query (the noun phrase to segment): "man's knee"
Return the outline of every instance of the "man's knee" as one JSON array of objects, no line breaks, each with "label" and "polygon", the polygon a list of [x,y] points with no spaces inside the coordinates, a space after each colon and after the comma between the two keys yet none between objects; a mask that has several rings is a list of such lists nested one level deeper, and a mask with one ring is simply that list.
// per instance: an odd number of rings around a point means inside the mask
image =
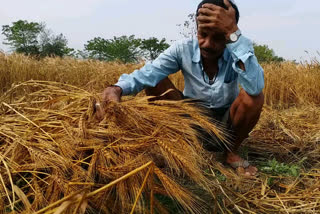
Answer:
[{"label": "man's knee", "polygon": [[242,106],[249,110],[254,111],[261,111],[264,103],[264,94],[261,92],[259,95],[255,96],[249,95],[246,91],[242,89],[239,94],[239,100]]}]

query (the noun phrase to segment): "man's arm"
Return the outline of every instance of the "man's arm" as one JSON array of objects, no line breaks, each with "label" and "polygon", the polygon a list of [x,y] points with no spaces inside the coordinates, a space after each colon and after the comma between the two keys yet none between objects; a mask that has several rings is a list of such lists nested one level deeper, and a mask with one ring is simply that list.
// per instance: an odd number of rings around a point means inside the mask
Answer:
[{"label": "man's arm", "polygon": [[248,39],[242,35],[241,35],[238,41],[234,43],[227,44],[227,47],[234,61],[232,65],[234,71],[238,73],[239,77],[239,82],[242,88],[250,95],[254,96],[259,95],[262,91],[264,87],[264,75],[262,67],[259,64],[255,55],[254,54],[254,50],[252,42]]},{"label": "man's arm", "polygon": [[138,93],[147,87],[154,87],[162,80],[171,74],[175,73],[180,70],[180,64],[181,60],[179,43],[176,42],[172,45],[165,51],[156,59],[151,63],[146,64],[145,66],[138,70],[136,70],[130,74],[124,74],[120,77],[118,82],[114,86],[106,88],[103,93],[102,97],[104,101],[115,101],[119,102],[122,95],[129,95]]},{"label": "man's arm", "polygon": [[123,74],[115,85],[122,88],[122,95],[127,95],[136,94],[143,90],[144,88],[149,87],[154,87],[162,80],[171,74],[176,73],[180,68],[180,57],[181,59],[179,45],[180,44],[176,43],[171,46],[165,51],[156,59],[151,63],[146,64],[144,67],[139,70],[135,70],[132,74]]}]

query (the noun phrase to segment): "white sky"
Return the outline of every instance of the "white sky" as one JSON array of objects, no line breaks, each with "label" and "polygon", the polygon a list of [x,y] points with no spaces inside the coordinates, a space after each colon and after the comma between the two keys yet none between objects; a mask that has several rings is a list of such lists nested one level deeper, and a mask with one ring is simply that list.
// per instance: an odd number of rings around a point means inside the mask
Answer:
[{"label": "white sky", "polygon": [[[69,41],[69,46],[78,49],[82,49],[87,41],[96,37],[110,38],[114,36],[129,35],[133,34],[137,37],[147,38],[152,36],[160,38],[164,37],[169,41],[181,38],[177,24],[181,24],[187,19],[187,15],[194,12],[200,0],[86,0],[0,0],[1,5],[0,12],[0,26],[22,19],[30,21],[43,22],[56,34],[63,33]],[[239,26],[245,35],[259,44],[266,44],[275,50],[276,54],[287,59],[307,59],[317,55],[317,51],[320,51],[320,0],[235,0],[240,10],[240,21]],[[0,49],[9,50],[2,44],[3,36],[0,36]],[[309,51],[309,55],[304,52]]]}]

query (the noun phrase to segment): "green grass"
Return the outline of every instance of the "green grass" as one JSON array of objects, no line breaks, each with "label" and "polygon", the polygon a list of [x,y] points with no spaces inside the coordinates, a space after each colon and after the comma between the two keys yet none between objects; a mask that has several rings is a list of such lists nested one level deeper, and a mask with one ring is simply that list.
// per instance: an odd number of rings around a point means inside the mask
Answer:
[{"label": "green grass", "polygon": [[273,176],[280,176],[293,177],[297,177],[300,175],[301,167],[303,160],[297,163],[293,164],[280,163],[275,158],[271,160],[269,160],[266,162],[260,162],[258,166],[259,170],[260,171]]}]

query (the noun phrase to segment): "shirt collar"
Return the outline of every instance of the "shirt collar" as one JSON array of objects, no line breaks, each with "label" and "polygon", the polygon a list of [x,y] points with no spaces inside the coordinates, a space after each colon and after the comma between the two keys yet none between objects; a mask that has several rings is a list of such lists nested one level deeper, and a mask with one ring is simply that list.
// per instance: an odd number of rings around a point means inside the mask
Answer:
[{"label": "shirt collar", "polygon": [[[195,39],[193,41],[193,53],[192,62],[197,63],[199,63],[201,60],[201,55],[198,41],[199,40]],[[225,48],[223,55],[223,57],[224,61],[228,61],[229,56],[230,54],[227,48]]]}]

